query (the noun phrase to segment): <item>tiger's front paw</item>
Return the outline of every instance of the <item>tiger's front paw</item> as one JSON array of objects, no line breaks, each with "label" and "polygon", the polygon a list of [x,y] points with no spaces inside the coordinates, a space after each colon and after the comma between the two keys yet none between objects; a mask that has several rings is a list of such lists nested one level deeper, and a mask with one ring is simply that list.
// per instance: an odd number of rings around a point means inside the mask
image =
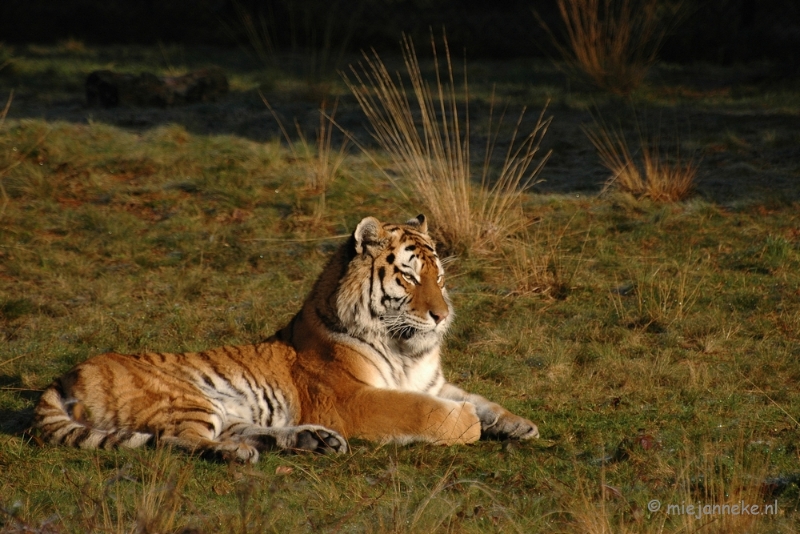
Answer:
[{"label": "tiger's front paw", "polygon": [[488,417],[482,417],[481,439],[498,440],[504,440],[508,439],[519,440],[524,440],[538,438],[539,434],[538,428],[533,422],[509,412],[503,413],[493,413]]}]

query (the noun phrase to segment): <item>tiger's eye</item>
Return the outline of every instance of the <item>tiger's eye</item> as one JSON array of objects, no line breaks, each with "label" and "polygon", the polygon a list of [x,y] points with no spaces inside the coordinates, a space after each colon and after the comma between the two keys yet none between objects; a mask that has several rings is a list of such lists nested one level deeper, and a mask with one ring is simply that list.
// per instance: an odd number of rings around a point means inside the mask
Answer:
[{"label": "tiger's eye", "polygon": [[401,273],[403,277],[406,281],[407,282],[413,285],[416,285],[417,283],[416,279],[415,279],[411,276],[405,273]]}]

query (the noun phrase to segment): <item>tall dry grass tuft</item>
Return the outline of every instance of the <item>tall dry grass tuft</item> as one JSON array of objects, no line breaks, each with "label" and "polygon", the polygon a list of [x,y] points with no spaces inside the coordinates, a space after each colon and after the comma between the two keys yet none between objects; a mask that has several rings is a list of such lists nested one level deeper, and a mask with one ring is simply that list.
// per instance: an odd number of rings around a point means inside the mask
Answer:
[{"label": "tall dry grass tuft", "polygon": [[558,8],[566,30],[566,43],[562,43],[534,11],[539,21],[564,59],[569,74],[583,74],[599,87],[619,95],[627,95],[641,84],[649,68],[654,61],[668,28],[664,20],[665,11],[676,12],[680,2],[670,5],[660,0],[558,0]]},{"label": "tall dry grass tuft", "polygon": [[316,132],[316,143],[309,142],[298,122],[294,123],[297,134],[297,140],[293,140],[280,117],[262,94],[261,98],[276,121],[282,133],[293,158],[298,161],[305,162],[307,167],[306,186],[310,191],[319,195],[319,202],[315,210],[318,217],[324,215],[326,203],[326,192],[335,180],[338,173],[347,156],[347,149],[348,139],[344,139],[337,150],[333,148],[332,138],[338,104],[338,98],[334,103],[330,113],[328,113],[327,104],[323,99],[319,112],[319,126]]},{"label": "tall dry grass tuft", "polygon": [[[19,163],[19,159],[15,160],[11,159],[7,161],[4,153],[0,162],[0,220],[2,220],[9,202],[9,198],[4,186],[3,181],[4,176],[15,166]],[[13,100],[13,92],[12,90],[4,107],[0,113],[0,130],[1,132]],[[9,150],[9,156],[11,153]],[[0,69],[4,66],[3,64]]]},{"label": "tall dry grass tuft", "polygon": [[249,6],[234,0],[235,21],[223,22],[223,28],[234,41],[244,40],[244,49],[252,53],[268,68],[282,67],[295,71],[299,66],[308,84],[309,95],[330,94],[333,78],[343,61],[368,0],[308,0],[301,2],[290,0],[282,0],[275,2],[262,2],[259,8],[250,1]]},{"label": "tall dry grass tuft", "polygon": [[[243,33],[248,45],[256,56],[264,65],[271,66],[277,66],[277,44],[274,37],[276,32],[274,26],[274,17],[267,18],[262,11],[255,15],[237,1],[233,1],[233,7],[238,21],[239,27]],[[233,28],[228,28],[228,33],[235,36],[237,31]]]},{"label": "tall dry grass tuft", "polygon": [[[73,488],[78,514],[69,520],[78,524],[82,532],[99,532],[152,534],[178,531],[179,525],[183,520],[182,514],[185,501],[183,493],[191,475],[191,468],[182,462],[168,449],[161,448],[149,460],[141,456],[138,471],[129,463],[117,468],[109,476],[107,468],[101,466],[99,457],[94,458],[96,471],[88,473],[80,480],[74,480],[65,472],[66,480]],[[23,530],[23,532],[37,532],[37,530]]]},{"label": "tall dry grass tuft", "polygon": [[612,173],[605,186],[605,191],[612,187],[621,191],[629,193],[637,197],[647,197],[658,202],[674,202],[687,198],[692,191],[697,173],[697,166],[693,159],[683,161],[677,149],[674,157],[665,158],[661,155],[658,138],[650,138],[640,132],[640,151],[636,154],[632,153],[622,132],[608,127],[598,120],[592,128],[583,129],[596,149],[602,164]]},{"label": "tall dry grass tuft", "polygon": [[[780,514],[779,504],[775,498],[769,494],[769,457],[749,450],[744,438],[740,435],[739,442],[732,452],[719,451],[718,445],[707,442],[699,446],[699,450],[686,450],[674,493],[669,502],[664,502],[659,513],[670,517],[681,532],[707,532],[713,534],[762,531],[760,527]],[[749,513],[742,511],[742,505],[748,506]],[[752,513],[753,506],[758,506],[758,514]]]},{"label": "tall dry grass tuft", "polygon": [[685,320],[689,316],[701,294],[705,279],[703,275],[698,275],[701,260],[690,259],[685,262],[660,265],[648,273],[632,273],[630,282],[620,285],[610,293],[611,301],[617,315],[622,323],[629,327],[658,330],[668,328],[677,322]]},{"label": "tall dry grass tuft", "polygon": [[[409,181],[417,197],[432,218],[437,236],[446,248],[452,251],[484,251],[497,249],[505,238],[523,229],[527,223],[522,211],[522,196],[534,183],[549,153],[534,163],[551,118],[544,119],[544,108],[535,125],[527,135],[521,133],[524,108],[513,128],[504,160],[498,168],[492,166],[492,157],[504,120],[504,112],[495,123],[492,108],[489,115],[488,134],[483,166],[479,177],[473,172],[470,148],[469,92],[465,67],[462,89],[457,88],[447,42],[444,38],[445,59],[444,72],[440,67],[435,40],[431,38],[435,79],[433,86],[424,78],[412,41],[403,36],[402,50],[410,88],[408,92],[401,76],[393,77],[377,54],[364,55],[364,62],[350,68],[354,79],[345,76],[345,81],[365,113],[373,129],[373,136],[390,157],[402,176]],[[402,191],[399,182],[387,174],[388,178]]]},{"label": "tall dry grass tuft", "polygon": [[[578,257],[568,257],[562,247],[562,241],[569,229],[571,220],[561,230],[555,230],[548,226],[538,225],[533,233],[527,227],[516,237],[508,240],[507,245],[503,250],[504,262],[510,272],[514,286],[513,293],[520,295],[540,295],[550,299],[564,299],[570,291],[572,281],[575,277],[582,263],[583,247]],[[587,238],[584,242],[584,247],[588,239],[588,231]]]},{"label": "tall dry grass tuft", "polygon": [[[662,533],[707,532],[717,534],[748,532],[772,532],[769,521],[781,515],[779,503],[769,491],[771,480],[768,476],[769,457],[750,450],[741,435],[733,450],[720,450],[719,444],[709,441],[696,445],[687,445],[678,454],[676,466],[671,466],[655,454],[648,455],[651,462],[663,464],[663,473],[672,481],[667,485],[641,493],[641,489],[628,486],[614,486],[607,480],[608,468],[602,468],[597,481],[593,480],[576,464],[574,486],[568,487],[564,497],[564,505],[574,531],[593,534]],[[747,505],[747,511],[742,512],[742,505]],[[752,513],[756,505],[759,513]]]}]

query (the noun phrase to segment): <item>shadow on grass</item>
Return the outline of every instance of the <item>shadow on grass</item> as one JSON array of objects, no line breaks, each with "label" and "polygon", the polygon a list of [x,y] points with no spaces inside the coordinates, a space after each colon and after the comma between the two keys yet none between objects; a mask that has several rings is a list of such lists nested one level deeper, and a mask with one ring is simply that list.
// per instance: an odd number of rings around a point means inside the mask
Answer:
[{"label": "shadow on grass", "polygon": [[[70,55],[58,49],[15,49],[15,62],[0,71],[0,98],[13,89],[15,96],[9,119],[41,119],[79,124],[102,123],[141,133],[168,124],[179,124],[193,135],[232,135],[258,142],[281,139],[280,127],[263,103],[258,91],[264,93],[286,126],[296,120],[304,132],[313,132],[319,123],[318,110],[324,96],[296,76],[267,70],[241,51],[202,47],[164,51],[153,47],[104,47]],[[777,82],[763,66],[703,69],[701,77],[695,66],[662,68],[633,105],[637,112],[663,118],[665,139],[677,135],[684,148],[681,158],[698,157],[697,195],[712,203],[729,204],[767,201],[800,202],[800,183],[797,179],[800,144],[796,134],[800,127],[795,108],[800,104],[800,91],[795,95],[788,81]],[[547,62],[513,62],[478,62],[470,65],[470,123],[478,125],[489,116],[489,91],[497,83],[498,102],[511,102],[506,114],[513,117],[523,105],[535,111],[549,101],[548,114],[555,118],[542,144],[542,154],[551,149],[554,153],[541,173],[535,192],[547,194],[598,194],[609,176],[581,127],[594,122],[590,110],[599,108],[605,121],[627,120],[632,104],[565,81],[564,75]],[[87,106],[83,85],[89,72],[110,65],[120,72],[169,74],[175,64],[183,71],[222,64],[233,85],[230,93],[219,101],[164,108],[147,107],[101,108]],[[366,147],[375,148],[364,115],[352,97],[334,79],[328,88],[327,99],[340,98],[336,121]],[[341,144],[343,135],[336,131],[333,146]],[[628,125],[626,134],[636,135],[635,127]],[[537,113],[528,113],[526,120],[536,120]],[[475,146],[484,146],[478,135]]]},{"label": "shadow on grass", "polygon": [[21,436],[23,432],[29,428],[33,421],[34,411],[34,407],[30,407],[18,410],[0,409],[0,434],[4,434],[10,436]]},{"label": "shadow on grass", "polygon": [[[17,410],[5,408],[0,408],[0,434],[13,435],[21,435],[31,424],[33,420],[34,410],[33,406]],[[14,375],[0,375],[0,388],[9,389],[13,389],[16,395],[32,404],[38,401],[42,392],[31,390],[23,389],[21,377]]]}]

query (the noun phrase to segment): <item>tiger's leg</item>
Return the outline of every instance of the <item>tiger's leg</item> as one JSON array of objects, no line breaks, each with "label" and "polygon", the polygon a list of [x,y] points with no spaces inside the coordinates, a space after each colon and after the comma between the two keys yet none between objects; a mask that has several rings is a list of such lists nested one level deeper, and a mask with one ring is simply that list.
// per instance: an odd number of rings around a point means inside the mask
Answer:
[{"label": "tiger's leg", "polygon": [[443,398],[458,401],[465,401],[474,405],[481,424],[481,437],[485,439],[531,439],[540,437],[537,426],[528,420],[512,413],[498,404],[492,402],[479,395],[468,393],[453,385],[448,383],[440,391],[439,396]]},{"label": "tiger's leg", "polygon": [[261,452],[274,450],[307,451],[322,453],[334,452],[341,453],[347,452],[348,448],[346,440],[333,430],[317,425],[304,425],[285,427],[262,427],[244,421],[232,423],[222,430],[219,437],[223,440],[242,441],[254,447]]},{"label": "tiger's leg", "polygon": [[196,428],[191,427],[181,430],[177,435],[161,435],[158,439],[158,444],[172,446],[193,452],[211,455],[226,460],[234,460],[242,462],[256,463],[259,457],[259,453],[256,447],[251,444],[237,440],[229,439],[215,439],[210,431],[205,428]]},{"label": "tiger's leg", "polygon": [[459,402],[443,399],[420,393],[365,387],[358,390],[350,397],[341,401],[336,408],[346,429],[345,434],[376,441],[405,443],[420,441],[446,445],[469,443],[479,440],[481,425],[475,410],[475,406],[467,402]]}]

